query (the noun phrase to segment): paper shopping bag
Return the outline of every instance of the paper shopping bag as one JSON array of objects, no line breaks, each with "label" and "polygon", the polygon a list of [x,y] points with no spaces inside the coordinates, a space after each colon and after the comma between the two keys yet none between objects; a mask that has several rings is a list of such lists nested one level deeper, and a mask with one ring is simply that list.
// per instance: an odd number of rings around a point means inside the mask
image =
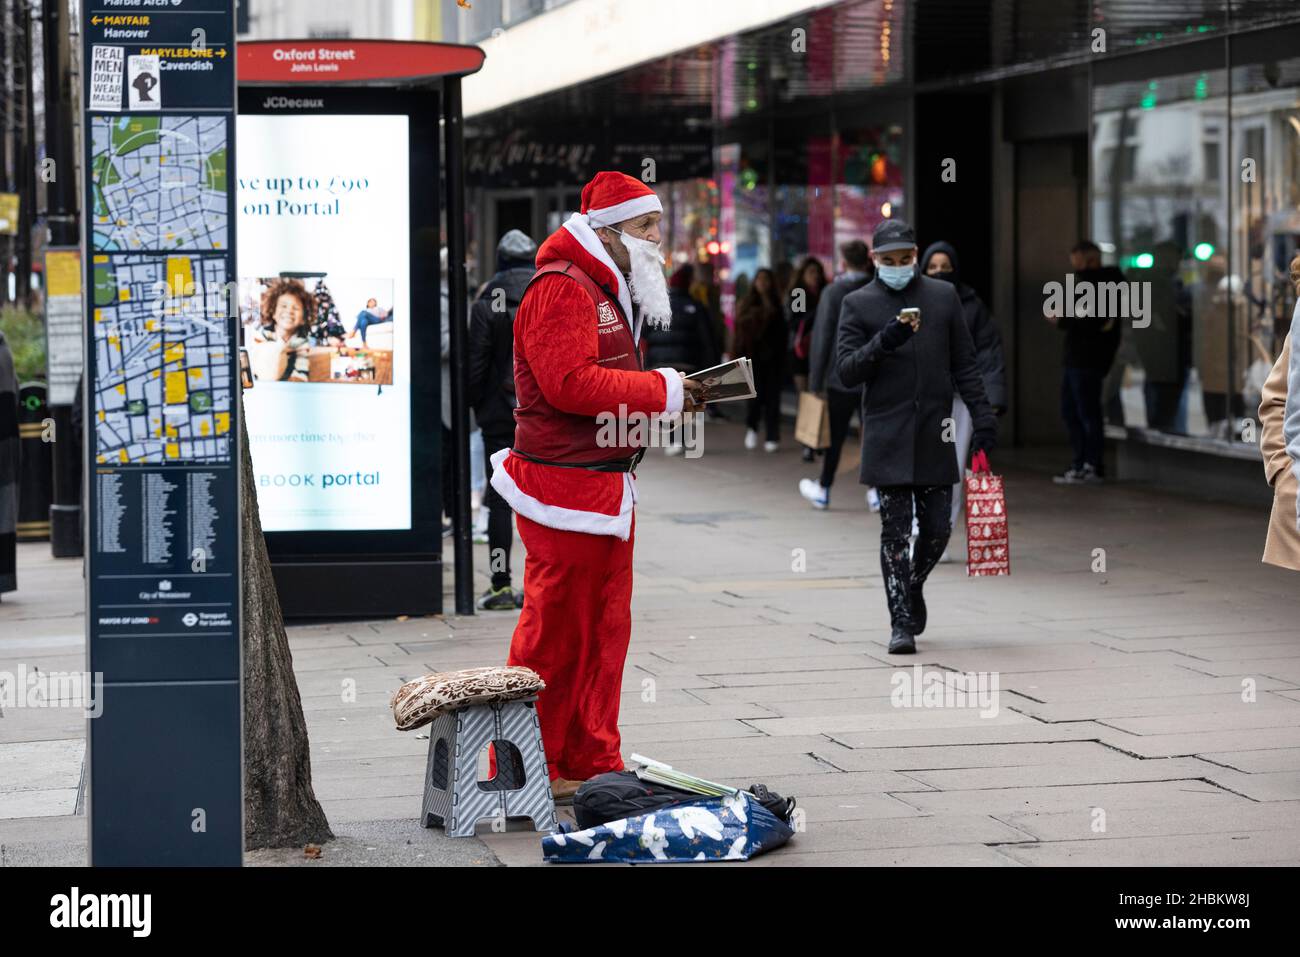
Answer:
[{"label": "paper shopping bag", "polygon": [[965,482],[967,541],[967,573],[969,577],[1010,575],[1009,540],[1003,478],[990,472],[986,454],[982,451],[973,456],[972,471],[968,472]]},{"label": "paper shopping bag", "polygon": [[830,444],[830,432],[827,401],[814,393],[805,391],[800,394],[795,433],[795,438],[798,443],[815,450],[828,448]]}]

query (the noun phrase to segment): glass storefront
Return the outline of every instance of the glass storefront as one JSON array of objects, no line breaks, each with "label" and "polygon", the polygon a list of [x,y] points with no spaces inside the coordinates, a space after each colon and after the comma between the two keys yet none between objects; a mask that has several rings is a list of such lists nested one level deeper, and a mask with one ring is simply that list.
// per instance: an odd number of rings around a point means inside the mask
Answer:
[{"label": "glass storefront", "polygon": [[1259,393],[1290,325],[1295,298],[1287,271],[1300,239],[1300,169],[1300,59],[1250,59],[1260,44],[1233,42],[1231,67],[1225,60],[1223,44],[1197,45],[1176,57],[1138,57],[1115,72],[1098,70],[1093,85],[1091,188],[1093,232],[1107,263],[1121,267],[1132,290],[1121,349],[1112,372],[1107,411],[1111,425],[1233,444],[1257,442]]}]

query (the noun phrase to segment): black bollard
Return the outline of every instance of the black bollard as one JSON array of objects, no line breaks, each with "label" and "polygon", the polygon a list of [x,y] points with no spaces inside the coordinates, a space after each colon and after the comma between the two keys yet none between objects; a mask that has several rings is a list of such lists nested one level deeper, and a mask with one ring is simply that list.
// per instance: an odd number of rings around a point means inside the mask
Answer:
[{"label": "black bollard", "polygon": [[43,382],[29,382],[19,386],[20,473],[19,477],[17,539],[21,542],[47,541],[50,534],[49,508],[52,498],[53,469],[52,446],[48,429],[47,385]]}]

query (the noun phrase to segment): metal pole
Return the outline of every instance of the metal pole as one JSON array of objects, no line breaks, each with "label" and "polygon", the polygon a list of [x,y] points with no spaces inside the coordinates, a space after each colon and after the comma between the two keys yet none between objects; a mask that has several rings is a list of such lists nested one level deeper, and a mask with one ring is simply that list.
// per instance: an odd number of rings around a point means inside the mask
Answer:
[{"label": "metal pole", "polygon": [[15,93],[19,101],[16,105],[19,117],[18,136],[15,143],[16,191],[20,196],[20,209],[16,253],[16,299],[23,307],[30,308],[32,299],[31,280],[33,260],[32,238],[36,192],[35,185],[36,150],[35,145],[32,57],[33,12],[29,0],[15,0],[14,14],[18,31],[15,37],[16,53],[14,60]]},{"label": "metal pole", "polygon": [[[73,153],[73,123],[77,113],[72,84],[68,0],[43,0],[42,13],[44,65],[44,123],[46,158],[53,160],[53,180],[46,184],[46,216],[49,232],[49,246],[76,246],[79,242],[76,165]],[[83,553],[82,519],[83,453],[82,444],[73,440],[72,405],[50,406],[55,425],[52,507],[50,511],[50,541],[53,558],[81,557]],[[78,395],[74,401],[82,401],[83,395]]]},{"label": "metal pole", "polygon": [[[13,164],[11,149],[11,111],[13,107],[12,76],[9,66],[11,35],[14,29],[11,16],[12,0],[0,0],[0,187],[6,192],[14,192]],[[4,236],[0,265],[0,303],[8,304],[8,281],[17,236]]]},{"label": "metal pole", "polygon": [[77,111],[72,92],[68,0],[42,0],[45,93],[44,125],[46,157],[54,161],[54,179],[46,184],[47,212],[51,245],[76,245],[79,241],[76,170],[73,153],[73,123]]},{"label": "metal pole", "polygon": [[468,296],[465,257],[466,248],[463,167],[463,124],[460,77],[450,77],[445,82],[444,125],[447,241],[451,355],[450,359],[452,407],[451,411],[455,493],[454,511],[455,610],[458,615],[474,615],[472,531],[469,506],[470,498],[469,412],[466,398],[466,369]]}]

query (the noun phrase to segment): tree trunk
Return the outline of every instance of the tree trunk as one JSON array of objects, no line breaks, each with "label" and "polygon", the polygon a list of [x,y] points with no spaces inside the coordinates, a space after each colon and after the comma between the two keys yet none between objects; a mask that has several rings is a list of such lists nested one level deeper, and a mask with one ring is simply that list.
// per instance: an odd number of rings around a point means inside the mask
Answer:
[{"label": "tree trunk", "polygon": [[309,742],[290,651],[261,525],[246,426],[241,412],[241,520],[243,587],[242,612],[243,619],[245,842],[247,849],[299,846],[331,840],[334,836],[312,788]]}]

